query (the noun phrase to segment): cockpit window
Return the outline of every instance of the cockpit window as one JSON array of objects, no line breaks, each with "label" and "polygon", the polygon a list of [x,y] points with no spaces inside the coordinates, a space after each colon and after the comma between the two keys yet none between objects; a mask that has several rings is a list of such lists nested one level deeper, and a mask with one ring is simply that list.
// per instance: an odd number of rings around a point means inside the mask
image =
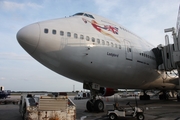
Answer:
[{"label": "cockpit window", "polygon": [[90,18],[94,19],[95,18],[91,15],[86,13],[77,13],[72,16],[83,16],[83,15]]},{"label": "cockpit window", "polygon": [[81,16],[85,13],[77,13],[72,16]]},{"label": "cockpit window", "polygon": [[94,17],[93,16],[89,14],[89,17],[94,19]]},{"label": "cockpit window", "polygon": [[89,17],[89,15],[85,13],[84,16]]}]

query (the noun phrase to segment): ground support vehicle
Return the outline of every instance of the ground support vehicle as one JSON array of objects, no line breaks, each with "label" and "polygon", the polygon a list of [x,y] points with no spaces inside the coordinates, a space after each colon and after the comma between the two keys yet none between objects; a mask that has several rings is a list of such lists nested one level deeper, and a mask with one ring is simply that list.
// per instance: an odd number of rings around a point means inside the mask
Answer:
[{"label": "ground support vehicle", "polygon": [[107,114],[110,120],[115,120],[119,117],[132,117],[136,118],[135,117],[139,120],[144,120],[145,116],[144,118],[143,110],[140,108],[136,106],[135,107],[131,106],[129,102],[125,105],[129,105],[131,109],[120,107],[118,103],[117,103],[113,105],[114,107],[114,109],[113,110],[109,110],[108,109]]},{"label": "ground support vehicle", "polygon": [[24,94],[21,98],[19,105],[19,111],[23,118],[23,120],[75,120],[76,116],[76,109],[74,103],[66,96],[58,96],[50,95],[52,96],[46,95],[33,95],[35,96],[30,95],[24,96]]}]

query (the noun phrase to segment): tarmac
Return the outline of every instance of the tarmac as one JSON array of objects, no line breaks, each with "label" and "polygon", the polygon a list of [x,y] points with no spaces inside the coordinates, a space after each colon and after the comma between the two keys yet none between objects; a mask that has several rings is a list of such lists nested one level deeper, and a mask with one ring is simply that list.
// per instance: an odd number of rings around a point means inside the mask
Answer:
[{"label": "tarmac", "polygon": [[[157,98],[151,98],[151,100],[146,101],[138,100],[137,98],[138,107],[141,107],[144,111],[145,120],[180,120],[180,102],[179,102],[175,99],[165,100],[167,101],[161,100],[160,100]],[[108,117],[106,116],[108,107],[107,106],[113,104],[115,100],[119,102],[119,103],[122,107],[126,108],[129,107],[125,104],[128,102],[130,102],[132,106],[135,106],[136,104],[135,97],[131,97],[123,98],[119,97],[114,98],[113,96],[111,97],[104,97],[100,98],[104,101],[105,107],[105,108],[104,112],[96,113],[91,113],[86,110],[86,103],[88,99],[74,100],[74,96],[69,96],[75,104],[76,106],[76,120],[108,120]],[[14,104],[10,103],[11,104],[0,104],[0,120],[22,120],[22,118],[18,110],[19,110],[19,108],[18,104]],[[10,96],[8,99],[20,100],[20,96],[16,96],[18,95],[14,96]],[[136,120],[136,118],[126,117],[128,118],[118,118],[118,120]]]}]

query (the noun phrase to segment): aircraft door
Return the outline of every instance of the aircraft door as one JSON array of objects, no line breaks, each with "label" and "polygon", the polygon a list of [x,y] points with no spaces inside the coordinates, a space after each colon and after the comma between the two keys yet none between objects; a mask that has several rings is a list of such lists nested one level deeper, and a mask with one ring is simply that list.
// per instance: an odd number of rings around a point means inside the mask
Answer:
[{"label": "aircraft door", "polygon": [[125,46],[125,50],[126,60],[128,60],[132,61],[133,58],[132,53],[131,43],[129,41],[125,40],[124,39]]}]

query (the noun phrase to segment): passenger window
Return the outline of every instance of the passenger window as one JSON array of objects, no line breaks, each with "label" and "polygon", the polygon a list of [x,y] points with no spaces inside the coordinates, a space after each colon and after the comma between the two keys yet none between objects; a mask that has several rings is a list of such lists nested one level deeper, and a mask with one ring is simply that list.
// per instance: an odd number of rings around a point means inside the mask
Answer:
[{"label": "passenger window", "polygon": [[109,42],[107,40],[106,42],[107,46],[109,46]]},{"label": "passenger window", "polygon": [[80,39],[84,39],[84,36],[82,35],[80,35]]},{"label": "passenger window", "polygon": [[86,40],[89,41],[90,37],[89,39],[89,36],[86,36]]},{"label": "passenger window", "polygon": [[52,34],[56,34],[56,30],[52,30]]},{"label": "passenger window", "polygon": [[100,44],[100,39],[97,39],[97,43]]},{"label": "passenger window", "polygon": [[102,45],[105,45],[105,41],[103,39],[102,41]]},{"label": "passenger window", "polygon": [[95,38],[93,36],[92,38],[92,42],[95,42]]},{"label": "passenger window", "polygon": [[60,31],[60,35],[63,36],[64,36],[64,31]]},{"label": "passenger window", "polygon": [[115,48],[117,48],[117,44],[115,44]]},{"label": "passenger window", "polygon": [[111,41],[111,47],[113,47],[113,43]]},{"label": "passenger window", "polygon": [[75,32],[74,34],[74,38],[76,38],[77,40],[78,36]]},{"label": "passenger window", "polygon": [[46,27],[44,30],[44,33],[48,33],[48,29]]},{"label": "passenger window", "polygon": [[71,33],[69,32],[67,32],[67,36],[70,37],[71,37]]}]

